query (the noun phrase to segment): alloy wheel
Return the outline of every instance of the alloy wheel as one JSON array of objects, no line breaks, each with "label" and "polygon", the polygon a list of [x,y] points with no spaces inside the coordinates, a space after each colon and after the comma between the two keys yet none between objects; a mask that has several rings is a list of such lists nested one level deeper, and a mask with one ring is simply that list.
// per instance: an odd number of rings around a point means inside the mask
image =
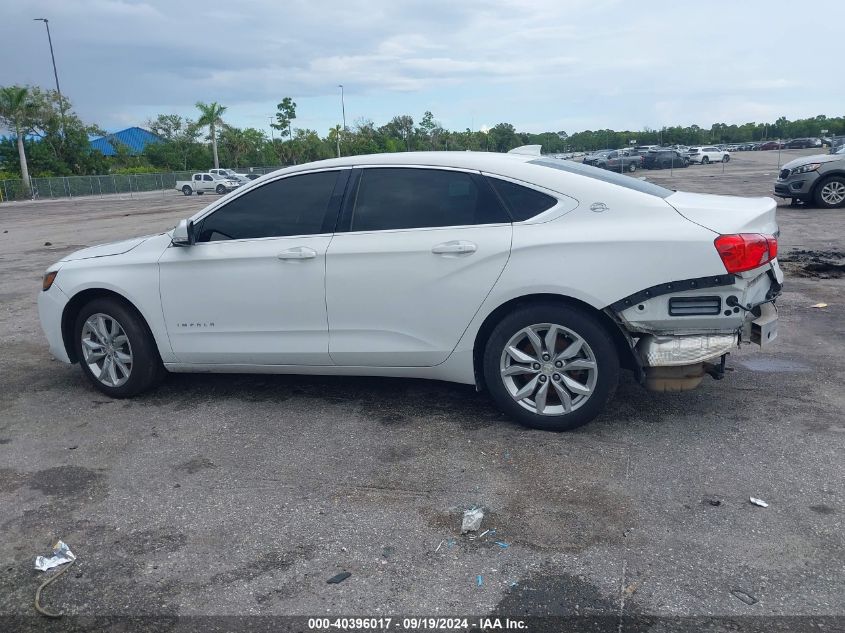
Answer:
[{"label": "alloy wheel", "polygon": [[530,412],[543,415],[560,415],[569,413],[584,405],[595,390],[598,372],[595,355],[586,340],[571,329],[555,324],[544,323],[525,327],[512,336],[503,349],[500,360],[500,375],[506,390],[517,403]]},{"label": "alloy wheel", "polygon": [[821,190],[821,198],[825,203],[833,206],[841,204],[845,199],[845,183],[837,180],[834,180],[824,184]]},{"label": "alloy wheel", "polygon": [[103,313],[94,313],[86,320],[81,330],[81,344],[84,361],[95,378],[105,385],[111,387],[119,387],[126,383],[131,374],[133,362],[133,355],[131,345],[124,329],[114,317]]}]

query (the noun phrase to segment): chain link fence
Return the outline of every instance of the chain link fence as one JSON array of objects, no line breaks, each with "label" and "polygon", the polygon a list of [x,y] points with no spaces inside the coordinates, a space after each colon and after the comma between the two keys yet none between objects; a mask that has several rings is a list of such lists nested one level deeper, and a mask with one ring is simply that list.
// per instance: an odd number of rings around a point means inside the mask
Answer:
[{"label": "chain link fence", "polygon": [[[175,189],[175,183],[179,180],[190,180],[194,170],[164,173],[121,174],[82,176],[31,178],[31,186],[28,192],[22,179],[12,180],[0,180],[0,203],[23,200],[56,199],[95,196],[99,197],[117,194],[131,196],[144,192],[166,191]],[[244,168],[238,173],[247,173],[264,174],[282,168],[281,167],[262,167]]]}]

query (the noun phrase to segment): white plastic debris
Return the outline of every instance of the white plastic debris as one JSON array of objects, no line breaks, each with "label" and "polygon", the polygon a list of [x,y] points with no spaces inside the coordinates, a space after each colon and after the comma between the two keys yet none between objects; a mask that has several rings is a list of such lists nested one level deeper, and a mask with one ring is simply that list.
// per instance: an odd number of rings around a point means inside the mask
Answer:
[{"label": "white plastic debris", "polygon": [[484,514],[480,508],[475,508],[464,511],[461,529],[461,533],[464,534],[468,532],[475,532],[480,529]]},{"label": "white plastic debris", "polygon": [[55,567],[74,561],[76,557],[66,544],[59,539],[53,546],[53,555],[49,557],[37,556],[35,560],[35,569],[42,571],[46,571]]},{"label": "white plastic debris", "polygon": [[769,506],[769,504],[763,500],[758,498],[750,497],[750,502],[755,505],[765,508]]}]

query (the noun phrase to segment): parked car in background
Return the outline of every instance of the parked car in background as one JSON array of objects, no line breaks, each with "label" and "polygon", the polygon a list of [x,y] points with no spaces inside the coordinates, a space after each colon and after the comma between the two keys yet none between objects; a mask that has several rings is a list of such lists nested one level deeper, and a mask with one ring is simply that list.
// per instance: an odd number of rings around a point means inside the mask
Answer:
[{"label": "parked car in background", "polygon": [[830,153],[833,154],[837,153],[839,149],[845,146],[845,136],[837,136],[829,138],[830,142],[829,144],[830,148]]},{"label": "parked car in background", "polygon": [[583,162],[590,165],[604,169],[619,171],[635,172],[642,164],[642,157],[638,155],[627,155],[626,150],[608,150],[585,157]]},{"label": "parked car in background", "polygon": [[704,146],[702,147],[691,147],[688,152],[689,162],[691,163],[708,164],[714,162],[728,162],[730,159],[730,153],[715,146]]},{"label": "parked car in background", "polygon": [[785,143],[784,148],[789,149],[821,148],[823,144],[821,138],[796,138],[798,139],[793,139]]},{"label": "parked car in background", "polygon": [[261,176],[261,174],[253,173],[247,173],[249,174],[244,174],[244,176],[247,180],[251,181],[257,179]]},{"label": "parked car in background", "polygon": [[759,144],[757,149],[761,151],[783,149],[785,144],[780,141],[767,141]]},{"label": "parked car in background", "polygon": [[231,191],[241,186],[241,182],[229,178],[225,178],[217,174],[207,172],[193,174],[191,179],[186,181],[177,181],[175,185],[175,189],[181,191],[185,196],[189,196],[194,193],[201,195],[207,192],[214,192],[222,195]]},{"label": "parked car in background", "polygon": [[213,175],[219,176],[223,178],[237,179],[239,177],[243,177],[245,174],[236,173],[234,170],[226,168],[217,168],[215,169],[210,169],[209,172]]},{"label": "parked car in background", "polygon": [[689,167],[689,157],[675,150],[665,149],[652,151],[643,156],[643,167],[647,169],[658,169],[681,168]]},{"label": "parked car in background", "polygon": [[65,363],[79,363],[86,380],[109,397],[126,398],[146,391],[170,372],[242,372],[413,377],[465,383],[487,391],[502,410],[521,423],[544,430],[569,430],[593,420],[614,394],[621,368],[629,368],[648,389],[677,392],[696,387],[707,373],[722,378],[725,355],[745,341],[768,346],[778,334],[775,302],[784,279],[777,262],[776,204],[771,198],[745,198],[680,192],[571,161],[528,155],[475,152],[411,152],[338,158],[279,170],[207,206],[168,232],[75,251],[47,269],[38,298],[39,316],[53,356]]},{"label": "parked car in background", "polygon": [[823,208],[845,207],[845,146],[841,146],[838,154],[821,154],[798,158],[783,165],[774,186],[774,194],[779,197],[804,202],[812,202]]},{"label": "parked car in background", "polygon": [[608,155],[612,152],[617,151],[612,149],[604,149],[600,150],[596,150],[585,155],[581,161],[585,164],[595,166],[600,162],[606,161]]}]

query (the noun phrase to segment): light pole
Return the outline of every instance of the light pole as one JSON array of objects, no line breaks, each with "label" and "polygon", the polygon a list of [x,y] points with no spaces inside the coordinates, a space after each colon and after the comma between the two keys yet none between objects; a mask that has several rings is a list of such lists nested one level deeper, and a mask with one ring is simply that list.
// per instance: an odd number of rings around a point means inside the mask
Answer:
[{"label": "light pole", "polygon": [[344,87],[341,83],[337,86],[340,88],[341,92],[342,116],[343,126],[344,133],[347,127],[346,125],[345,110]]},{"label": "light pole", "polygon": [[53,68],[57,91],[59,98],[59,106],[62,123],[62,132],[65,137],[65,120],[63,98],[60,88],[55,59],[48,19],[46,18],[35,18],[34,21],[42,21],[45,25],[47,32]]},{"label": "light pole", "polygon": [[[344,94],[344,86],[341,84],[337,84],[340,89],[342,110],[343,131],[345,134],[346,130],[345,105]],[[340,129],[337,132],[337,152],[339,158],[341,154],[340,151]]]}]

